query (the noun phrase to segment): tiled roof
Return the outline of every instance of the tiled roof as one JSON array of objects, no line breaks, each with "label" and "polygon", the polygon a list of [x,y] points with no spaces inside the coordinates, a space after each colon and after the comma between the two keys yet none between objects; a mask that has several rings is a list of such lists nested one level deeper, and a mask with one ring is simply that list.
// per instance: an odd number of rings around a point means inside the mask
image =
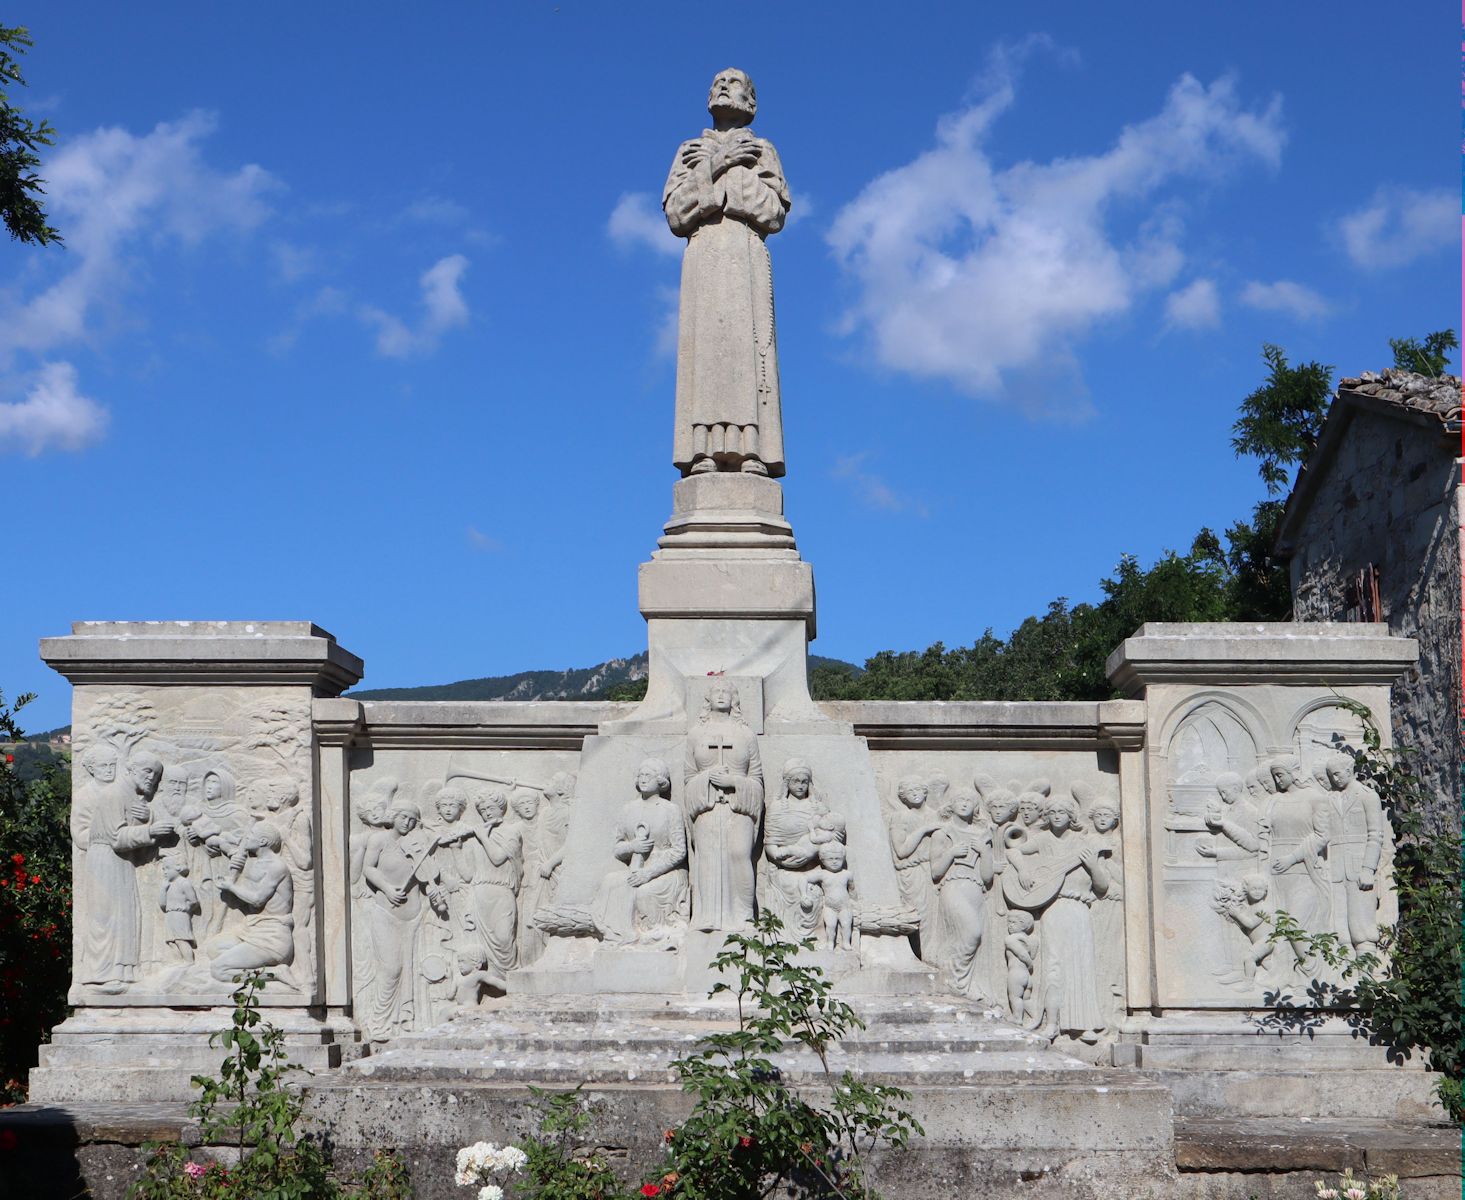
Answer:
[{"label": "tiled roof", "polygon": [[1393,368],[1380,372],[1365,372],[1356,378],[1344,378],[1338,385],[1339,394],[1346,392],[1368,397],[1416,411],[1435,415],[1443,421],[1458,421],[1461,417],[1461,380],[1453,376],[1431,377]]}]

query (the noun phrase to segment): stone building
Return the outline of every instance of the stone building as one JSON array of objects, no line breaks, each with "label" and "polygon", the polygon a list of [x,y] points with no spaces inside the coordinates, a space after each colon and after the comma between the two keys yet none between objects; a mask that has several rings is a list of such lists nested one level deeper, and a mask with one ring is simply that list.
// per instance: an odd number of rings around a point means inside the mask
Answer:
[{"label": "stone building", "polygon": [[1461,385],[1456,377],[1431,378],[1397,369],[1342,380],[1316,446],[1288,501],[1278,540],[1278,552],[1289,559],[1296,621],[1384,621],[1392,633],[1419,640],[1419,661],[1394,688],[1393,723],[1396,744],[1418,750],[1426,779],[1440,796],[1441,815],[1451,813],[1461,785],[1461,751],[1458,707],[1461,688]]}]

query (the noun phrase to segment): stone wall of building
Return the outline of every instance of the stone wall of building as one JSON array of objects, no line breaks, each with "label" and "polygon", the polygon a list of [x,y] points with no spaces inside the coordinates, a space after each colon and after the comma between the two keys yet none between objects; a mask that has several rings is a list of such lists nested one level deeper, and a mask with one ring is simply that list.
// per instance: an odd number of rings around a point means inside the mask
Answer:
[{"label": "stone wall of building", "polygon": [[1437,420],[1355,410],[1297,531],[1291,569],[1296,621],[1349,621],[1349,582],[1371,564],[1377,569],[1380,620],[1396,635],[1418,639],[1419,661],[1394,688],[1392,708],[1395,744],[1417,751],[1425,779],[1439,795],[1441,816],[1454,813],[1460,790],[1461,754],[1457,708],[1461,687],[1460,464],[1452,440]]}]

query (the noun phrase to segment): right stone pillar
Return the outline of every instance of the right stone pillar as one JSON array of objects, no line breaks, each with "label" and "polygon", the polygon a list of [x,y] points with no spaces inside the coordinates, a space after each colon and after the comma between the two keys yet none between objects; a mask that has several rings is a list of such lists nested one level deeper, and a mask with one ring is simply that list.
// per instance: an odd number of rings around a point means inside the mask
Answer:
[{"label": "right stone pillar", "polygon": [[1287,944],[1270,942],[1273,914],[1283,909],[1313,933],[1333,932],[1355,950],[1369,949],[1398,914],[1390,874],[1392,834],[1375,792],[1352,777],[1344,747],[1361,747],[1365,711],[1388,741],[1390,686],[1418,657],[1415,641],[1391,636],[1383,624],[1146,624],[1109,656],[1108,675],[1118,688],[1145,701],[1144,804],[1149,922],[1147,942],[1131,946],[1130,972],[1147,972],[1150,1014],[1257,1008],[1280,996],[1305,1004],[1313,971]]}]

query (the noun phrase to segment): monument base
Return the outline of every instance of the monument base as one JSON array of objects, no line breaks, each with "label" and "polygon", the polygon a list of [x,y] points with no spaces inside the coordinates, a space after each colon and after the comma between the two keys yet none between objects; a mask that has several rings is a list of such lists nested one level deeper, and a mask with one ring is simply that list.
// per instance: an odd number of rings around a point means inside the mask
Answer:
[{"label": "monument base", "polygon": [[[53,1030],[50,1042],[39,1047],[39,1064],[29,1074],[29,1100],[42,1104],[179,1101],[197,1095],[190,1082],[194,1075],[215,1075],[226,1053],[209,1039],[231,1024],[233,1008],[164,1009],[92,1007],[81,1009]],[[323,1019],[303,1009],[272,1008],[266,1015],[269,1022],[284,1032],[287,1058],[312,1073],[337,1067],[365,1052],[349,1018]]]}]

